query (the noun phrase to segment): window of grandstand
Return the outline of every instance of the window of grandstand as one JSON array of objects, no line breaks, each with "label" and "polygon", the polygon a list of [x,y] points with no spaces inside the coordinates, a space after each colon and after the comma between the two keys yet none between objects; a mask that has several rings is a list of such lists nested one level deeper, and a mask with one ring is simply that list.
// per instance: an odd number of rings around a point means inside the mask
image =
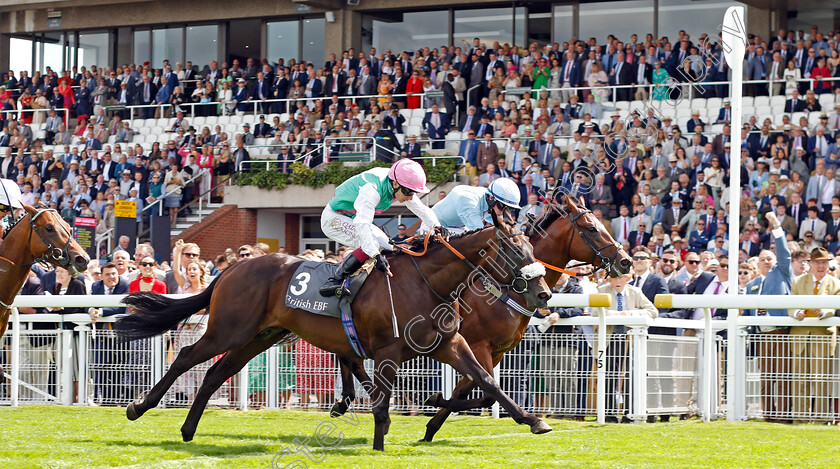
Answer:
[{"label": "window of grandstand", "polygon": [[325,28],[325,18],[312,18],[302,20],[302,36],[301,59],[306,61],[318,63],[324,60],[325,52],[324,46]]},{"label": "window of grandstand", "polygon": [[377,15],[376,19],[372,21],[372,46],[381,52],[390,49],[395,52],[416,50],[419,44],[431,46],[437,44],[448,43],[449,31],[449,11],[439,11],[411,12],[400,15],[388,16]]},{"label": "window of grandstand", "polygon": [[186,60],[192,61],[196,65],[203,67],[212,61],[218,59],[218,51],[219,29],[218,25],[203,25],[199,26],[188,26],[186,29],[186,42],[185,53]]},{"label": "window of grandstand", "polygon": [[151,62],[154,64],[161,64],[164,60],[168,60],[172,64],[182,61],[183,45],[183,28],[164,28],[162,29],[156,29],[152,31],[152,58]]},{"label": "window of grandstand", "polygon": [[570,5],[555,5],[553,8],[553,34],[554,42],[557,42],[561,43],[569,39],[573,36],[574,26],[574,7]]},{"label": "window of grandstand", "polygon": [[[653,22],[654,0],[636,0],[632,1],[603,2],[586,4],[579,4],[579,33],[578,37],[583,38],[595,37],[601,39],[605,30],[616,37],[626,40],[633,34],[643,35],[649,32],[653,32],[654,27]],[[560,36],[560,40],[568,40],[572,35],[566,34]],[[682,25],[687,21],[677,23]],[[720,15],[715,19],[719,21]]]},{"label": "window of grandstand", "polygon": [[87,32],[79,34],[78,61],[79,65],[87,67],[94,65],[102,66],[104,64],[110,64],[112,61],[110,51],[111,40],[110,35],[106,30],[101,32]]},{"label": "window of grandstand", "polygon": [[300,22],[296,19],[291,21],[282,21],[268,22],[266,26],[267,46],[267,57],[272,61],[276,61],[280,58],[288,59],[299,55],[300,39]]},{"label": "window of grandstand", "polygon": [[[747,6],[740,2],[725,1],[715,2],[699,2],[692,0],[660,0],[658,10],[658,36],[666,36],[672,40],[679,37],[679,31],[684,29],[692,39],[697,38],[704,33],[714,37],[718,35],[721,21],[728,7],[739,5]],[[691,17],[691,21],[684,20]]]}]

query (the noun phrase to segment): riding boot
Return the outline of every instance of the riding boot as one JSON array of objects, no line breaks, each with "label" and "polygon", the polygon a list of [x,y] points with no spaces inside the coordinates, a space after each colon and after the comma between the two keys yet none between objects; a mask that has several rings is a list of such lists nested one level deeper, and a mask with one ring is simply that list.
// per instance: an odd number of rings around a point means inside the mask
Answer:
[{"label": "riding boot", "polygon": [[320,294],[325,297],[338,296],[349,293],[343,285],[346,278],[361,267],[363,263],[357,259],[354,255],[350,254],[345,257],[335,272],[320,289]]}]

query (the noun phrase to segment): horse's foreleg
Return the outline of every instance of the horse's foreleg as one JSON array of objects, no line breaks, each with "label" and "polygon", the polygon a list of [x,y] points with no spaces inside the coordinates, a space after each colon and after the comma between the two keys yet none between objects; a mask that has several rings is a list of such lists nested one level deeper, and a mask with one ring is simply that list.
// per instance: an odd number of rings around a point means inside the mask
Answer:
[{"label": "horse's foreleg", "polygon": [[449,364],[464,376],[472,381],[483,390],[486,396],[499,402],[500,404],[518,424],[528,424],[531,428],[531,432],[538,434],[550,431],[551,427],[541,420],[527,413],[503,392],[498,384],[493,378],[476,360],[463,337],[456,333],[449,343],[439,347],[432,356],[439,361]]},{"label": "horse's foreleg", "polygon": [[182,348],[168,370],[163,377],[142,400],[130,403],[125,410],[128,420],[135,420],[141,416],[148,410],[157,406],[169,388],[173,385],[177,378],[198,364],[206,361],[228,349],[227,344],[221,344],[206,334],[195,343]]},{"label": "horse's foreleg", "polygon": [[399,357],[391,357],[388,359],[376,359],[376,366],[371,397],[372,399],[372,410],[375,422],[375,429],[373,450],[384,451],[384,437],[388,432],[390,424],[389,410],[391,394],[399,363],[400,363]]},{"label": "horse's foreleg", "polygon": [[[241,370],[248,361],[274,344],[278,338],[278,334],[271,334],[258,336],[239,349],[229,351],[217,362],[207,372],[201,386],[198,391],[181,430],[183,441],[192,441],[199,421],[209,399],[221,386],[226,380]],[[249,383],[241,383],[243,387]]]}]

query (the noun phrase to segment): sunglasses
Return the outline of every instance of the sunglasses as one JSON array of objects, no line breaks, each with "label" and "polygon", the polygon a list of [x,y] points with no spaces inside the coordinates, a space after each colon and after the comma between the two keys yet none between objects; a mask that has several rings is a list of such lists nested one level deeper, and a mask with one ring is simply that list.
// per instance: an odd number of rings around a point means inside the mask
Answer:
[{"label": "sunglasses", "polygon": [[142,262],[140,265],[143,267],[153,267],[155,264],[151,262]]},{"label": "sunglasses", "polygon": [[183,255],[189,258],[197,258],[199,255],[196,253],[183,253]]},{"label": "sunglasses", "polygon": [[739,275],[748,275],[751,273],[748,271],[739,271]]},{"label": "sunglasses", "polygon": [[410,197],[414,195],[415,193],[415,191],[413,191],[403,186],[400,186],[400,190],[405,196]]},{"label": "sunglasses", "polygon": [[727,264],[720,264],[720,267],[724,269],[728,269],[729,265]]},{"label": "sunglasses", "polygon": [[239,258],[247,258],[252,256],[252,253],[248,252],[244,253],[240,253],[239,255]]},{"label": "sunglasses", "polygon": [[689,264],[696,265],[700,263],[700,261],[698,260],[689,260],[685,262]]},{"label": "sunglasses", "polygon": [[632,260],[633,259],[635,261],[641,261],[651,259],[647,256],[633,256]]},{"label": "sunglasses", "polygon": [[663,258],[662,260],[661,258],[661,262],[668,264],[676,264],[677,260],[675,259],[667,259]]}]

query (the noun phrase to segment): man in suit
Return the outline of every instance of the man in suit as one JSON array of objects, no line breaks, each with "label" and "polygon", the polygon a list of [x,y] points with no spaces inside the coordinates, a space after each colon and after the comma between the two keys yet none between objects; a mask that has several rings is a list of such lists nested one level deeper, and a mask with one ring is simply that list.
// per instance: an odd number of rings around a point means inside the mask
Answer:
[{"label": "man in suit", "polygon": [[[102,279],[93,283],[91,289],[91,295],[116,295],[128,293],[129,283],[118,275],[117,265],[112,262],[108,262],[101,267]],[[117,390],[123,385],[113,373],[105,371],[93,372],[94,402],[114,405],[123,396]],[[116,355],[113,346],[113,342],[108,336],[100,335],[93,340],[92,348],[94,369],[105,370],[111,365],[117,365],[125,363],[122,359],[126,357]],[[89,308],[88,311],[95,329],[112,329],[112,323],[102,324],[97,324],[97,320],[102,317],[128,313],[126,307],[107,307],[103,308]]]},{"label": "man in suit", "polygon": [[492,140],[492,133],[488,132],[483,136],[483,141],[479,144],[477,154],[477,165],[478,173],[481,174],[485,173],[488,164],[497,165],[499,157],[499,150],[497,145]]},{"label": "man in suit", "polygon": [[386,125],[394,131],[395,133],[402,134],[404,133],[403,126],[406,120],[404,116],[400,113],[398,108],[393,104],[392,107],[388,112],[387,116],[383,117],[383,125]]},{"label": "man in suit", "polygon": [[633,84],[637,85],[634,96],[636,100],[640,100],[644,101],[648,99],[649,94],[647,86],[648,85],[652,84],[652,65],[647,62],[645,55],[639,55],[633,74]]},{"label": "man in suit", "polygon": [[[758,46],[755,50],[755,56],[749,61],[747,75],[745,81],[766,80],[767,74],[768,59],[764,53],[764,48]],[[767,84],[754,84],[750,86],[751,96],[763,96],[767,95]]]},{"label": "man in suit", "polygon": [[629,208],[625,205],[621,205],[619,208],[619,216],[615,218],[611,221],[612,229],[615,238],[617,242],[622,243],[628,240],[631,230],[631,221]]},{"label": "man in suit", "polygon": [[[141,83],[137,87],[135,100],[137,104],[148,105],[152,103],[155,99],[158,91],[156,86],[151,81],[148,75],[144,75]],[[154,118],[155,109],[151,107],[145,107],[140,111],[144,119]]]},{"label": "man in suit", "polygon": [[786,64],[782,59],[781,54],[776,50],[772,55],[772,59],[767,63],[766,70],[766,79],[773,81],[771,92],[771,96],[781,95],[783,80],[783,75]]},{"label": "man in suit", "polygon": [[645,247],[650,240],[652,236],[646,231],[647,225],[647,221],[639,221],[636,230],[630,232],[630,234],[628,237],[628,242],[631,248]]},{"label": "man in suit", "polygon": [[826,222],[818,218],[818,211],[817,207],[808,207],[808,217],[801,222],[799,230],[799,239],[805,239],[808,232],[812,233],[814,241],[821,244],[825,237],[827,225]]},{"label": "man in suit", "polygon": [[[360,79],[359,77],[358,94],[360,96],[370,96],[376,94],[376,79],[371,75],[369,67],[363,67]],[[362,99],[360,102],[360,107],[367,111],[369,110],[369,104],[367,99]]]},{"label": "man in suit", "polygon": [[[406,94],[408,78],[405,76],[402,68],[395,68],[395,74],[393,80],[394,89],[392,95],[404,95]],[[405,108],[406,104],[406,96],[397,96],[392,100],[401,108]]]},{"label": "man in suit", "polygon": [[582,109],[582,105],[578,103],[578,98],[576,94],[572,94],[569,98],[569,102],[566,107],[564,111],[565,116],[569,119],[578,119],[582,117],[581,111]]},{"label": "man in suit", "polygon": [[[608,279],[606,283],[598,288],[599,293],[610,294],[612,307],[604,312],[608,316],[646,316],[652,318],[658,317],[658,311],[653,304],[644,294],[640,288],[628,285],[632,275],[628,274]],[[629,386],[625,383],[618,382],[621,371],[627,367],[628,355],[627,341],[624,336],[627,331],[626,326],[607,326],[606,333],[609,341],[606,345],[606,356],[604,360],[608,377],[607,388],[617,390],[621,389],[620,393],[625,403],[629,402]],[[618,409],[616,392],[608,392],[606,405],[607,409]],[[609,415],[606,422],[617,422],[619,418]],[[601,312],[593,308],[592,314],[597,317]],[[630,422],[628,416],[622,416],[622,422]],[[599,350],[601,347],[596,338],[595,350]]]},{"label": "man in suit", "polygon": [[699,110],[692,110],[692,118],[687,121],[686,126],[686,134],[693,134],[698,126],[701,128],[701,132],[705,130],[705,123],[700,119],[700,115]]},{"label": "man in suit", "polygon": [[468,109],[466,115],[462,116],[458,124],[458,128],[460,132],[465,133],[471,130],[477,132],[478,128],[481,124],[480,118],[476,113],[476,105],[471,105]]},{"label": "man in suit", "polygon": [[675,229],[679,229],[680,220],[685,216],[685,212],[683,209],[683,203],[681,199],[677,197],[672,197],[670,201],[671,207],[665,210],[662,217],[663,228],[667,234]]},{"label": "man in suit", "polygon": [[421,150],[420,145],[416,142],[417,136],[412,134],[407,136],[407,143],[403,146],[402,155],[403,157],[412,158],[419,158],[421,155]]},{"label": "man in suit", "polygon": [[427,112],[422,122],[423,128],[426,130],[429,137],[433,141],[432,148],[437,149],[443,149],[445,145],[444,139],[449,130],[450,118],[448,114],[440,112],[438,104],[432,104],[432,111]]},{"label": "man in suit", "polygon": [[267,138],[271,136],[272,132],[271,125],[265,122],[265,116],[260,114],[259,119],[259,123],[255,124],[254,135],[255,138]]},{"label": "man in suit", "polygon": [[479,174],[477,168],[477,154],[479,145],[475,137],[475,131],[471,129],[467,131],[467,139],[462,141],[459,147],[459,154],[465,158],[465,172],[471,179]]},{"label": "man in suit", "polygon": [[794,90],[792,93],[790,98],[785,101],[784,112],[790,114],[797,112],[801,112],[804,108],[804,102],[800,98],[798,91]]},{"label": "man in suit", "polygon": [[724,98],[722,102],[723,102],[723,107],[719,111],[717,119],[715,123],[718,124],[730,124],[732,115],[731,102],[729,98]]},{"label": "man in suit", "polygon": [[[570,51],[566,53],[564,62],[561,66],[560,79],[561,88],[575,88],[581,86],[581,68],[579,62],[576,60],[573,52]],[[570,90],[564,90],[561,93],[561,98],[563,102],[568,102],[571,94],[575,94]]]},{"label": "man in suit", "polygon": [[[616,62],[609,74],[610,85],[630,85],[634,79],[634,66],[632,62],[626,62],[624,52],[618,52],[616,55]],[[631,92],[630,88],[620,88],[616,90],[618,100],[623,101],[631,101]]]},{"label": "man in suit", "polygon": [[605,216],[609,217],[614,200],[611,189],[605,184],[605,175],[602,173],[598,173],[595,177],[595,184],[590,193],[591,209],[600,209]]}]

